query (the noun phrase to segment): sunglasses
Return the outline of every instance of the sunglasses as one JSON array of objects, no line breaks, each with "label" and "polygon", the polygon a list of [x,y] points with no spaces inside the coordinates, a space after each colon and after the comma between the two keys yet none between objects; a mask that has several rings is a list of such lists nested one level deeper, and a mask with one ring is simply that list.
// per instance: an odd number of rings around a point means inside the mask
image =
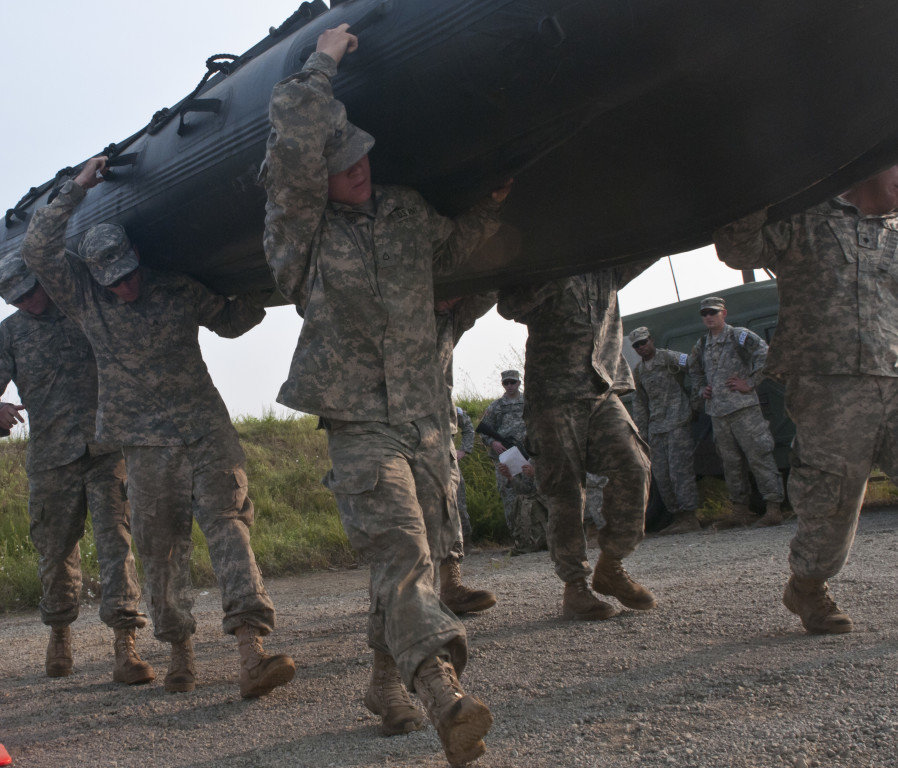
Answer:
[{"label": "sunglasses", "polygon": [[108,288],[115,288],[121,285],[125,282],[129,280],[134,276],[138,269],[135,269],[125,275],[114,281],[106,286]]},{"label": "sunglasses", "polygon": [[518,383],[518,380],[512,380],[508,379],[510,380],[503,380],[502,383],[503,386],[507,386]]},{"label": "sunglasses", "polygon": [[717,315],[720,310],[716,309],[702,309],[700,312],[701,317]]},{"label": "sunglasses", "polygon": [[633,343],[632,346],[635,349],[641,348],[641,347],[646,345],[648,343],[648,339],[644,339]]}]

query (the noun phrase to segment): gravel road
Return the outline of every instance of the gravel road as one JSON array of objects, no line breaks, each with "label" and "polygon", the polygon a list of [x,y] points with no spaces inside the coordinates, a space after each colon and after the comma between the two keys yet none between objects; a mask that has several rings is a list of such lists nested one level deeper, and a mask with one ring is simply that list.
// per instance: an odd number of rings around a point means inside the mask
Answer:
[{"label": "gravel road", "polygon": [[[467,557],[464,567],[467,582],[495,589],[501,602],[485,615],[465,618],[472,656],[463,683],[490,705],[496,720],[478,767],[697,766],[744,768],[831,766],[898,766],[898,597],[898,509],[864,513],[851,561],[834,583],[835,595],[856,622],[853,635],[809,637],[779,601],[787,575],[786,551],[795,523],[776,528],[649,538],[627,562],[629,571],[656,591],[660,607],[644,615],[629,611],[598,625],[559,622],[561,588],[545,553],[509,558],[493,551]],[[52,680],[42,676],[46,631],[35,611],[0,617],[0,736],[18,768],[55,768],[71,766],[308,766],[417,768],[446,765],[434,729],[389,739],[378,736],[377,721],[361,704],[371,659],[363,638],[367,600],[365,571],[324,572],[268,582],[279,614],[279,627],[266,646],[296,656],[298,673],[292,684],[252,703],[238,697],[235,641],[220,634],[217,590],[196,592],[199,687],[191,694],[166,695],[160,681],[132,689],[111,683],[112,635],[89,605],[74,627],[76,670],[72,677]],[[162,678],[167,660],[166,648],[142,630],[138,645]]]}]

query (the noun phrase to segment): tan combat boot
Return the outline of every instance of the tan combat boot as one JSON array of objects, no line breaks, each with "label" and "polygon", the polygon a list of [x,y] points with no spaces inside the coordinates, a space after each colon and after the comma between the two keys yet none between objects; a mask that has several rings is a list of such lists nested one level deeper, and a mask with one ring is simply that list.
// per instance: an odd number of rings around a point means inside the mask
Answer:
[{"label": "tan combat boot", "polygon": [[462,766],[480,757],[485,751],[483,737],[489,730],[493,721],[492,715],[485,704],[462,690],[453,666],[449,661],[433,656],[419,666],[414,678],[414,686],[423,703],[430,719],[437,730],[446,756],[451,766]]},{"label": "tan combat boot", "polygon": [[192,640],[189,636],[184,642],[172,642],[171,647],[171,660],[164,681],[164,687],[167,692],[173,693],[193,691],[195,687],[196,675],[195,659],[193,649]]},{"label": "tan combat boot", "polygon": [[841,611],[829,595],[827,583],[823,580],[802,578],[792,575],[786,586],[783,597],[783,603],[787,609],[799,616],[805,629],[810,633],[819,634],[835,634],[852,632],[853,624],[849,616]]},{"label": "tan combat boot", "polygon": [[732,503],[732,512],[730,517],[717,521],[714,525],[714,530],[725,530],[735,528],[751,526],[759,519],[751,510],[747,503]]},{"label": "tan combat boot", "polygon": [[659,531],[657,535],[675,535],[685,533],[693,532],[701,530],[701,525],[694,510],[684,510],[676,514],[670,525]]},{"label": "tan combat boot", "polygon": [[115,664],[113,672],[113,681],[133,685],[148,683],[155,679],[155,674],[150,664],[142,660],[137,653],[135,641],[136,632],[133,628],[118,628],[114,630],[115,636],[114,646],[115,656]]},{"label": "tan combat boot", "polygon": [[608,557],[605,553],[601,553],[592,578],[592,589],[598,593],[615,597],[620,603],[629,608],[639,610],[648,610],[656,607],[656,600],[651,591],[631,578],[623,566],[621,560]]},{"label": "tan combat boot", "polygon": [[239,680],[241,697],[246,698],[256,698],[267,694],[276,687],[286,684],[293,679],[295,672],[295,664],[292,658],[284,654],[269,656],[264,653],[260,630],[250,624],[243,624],[234,632],[237,638],[240,657],[240,671]]},{"label": "tan combat boot", "polygon": [[424,719],[420,712],[412,702],[401,680],[399,672],[394,660],[390,655],[379,651],[374,651],[374,662],[370,683],[364,698],[364,704],[369,711],[382,717],[381,730],[382,735],[387,736],[399,735],[422,729],[424,725]]},{"label": "tan combat boot", "polygon": [[46,653],[45,669],[47,677],[62,677],[71,675],[73,670],[73,659],[71,643],[71,631],[69,625],[63,626],[52,626]]},{"label": "tan combat boot", "polygon": [[585,577],[565,584],[562,608],[562,618],[566,620],[585,621],[595,621],[604,620],[618,614],[618,610],[610,604],[601,600],[594,595],[587,586]]},{"label": "tan combat boot", "polygon": [[489,591],[472,589],[461,583],[460,565],[458,560],[450,558],[442,561],[439,567],[440,585],[440,600],[455,614],[484,611],[496,604],[497,600],[495,594]]},{"label": "tan combat boot", "polygon": [[765,527],[776,526],[782,524],[784,520],[780,502],[767,501],[766,504],[766,510],[764,515],[754,523],[754,527]]}]

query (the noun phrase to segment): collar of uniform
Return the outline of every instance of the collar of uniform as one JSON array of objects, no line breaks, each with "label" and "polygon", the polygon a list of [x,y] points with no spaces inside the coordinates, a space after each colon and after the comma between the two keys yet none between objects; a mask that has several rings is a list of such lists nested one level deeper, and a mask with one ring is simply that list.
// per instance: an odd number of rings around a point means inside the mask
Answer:
[{"label": "collar of uniform", "polygon": [[719,333],[716,337],[712,336],[710,329],[707,333],[709,343],[722,343],[732,332],[733,327],[726,323],[720,334]]},{"label": "collar of uniform", "polygon": [[891,228],[898,228],[898,212],[874,215],[863,215],[855,205],[840,195],[810,210],[822,209],[821,212],[825,214],[843,216],[850,215],[856,218],[871,220],[879,219],[879,220],[892,222]]}]

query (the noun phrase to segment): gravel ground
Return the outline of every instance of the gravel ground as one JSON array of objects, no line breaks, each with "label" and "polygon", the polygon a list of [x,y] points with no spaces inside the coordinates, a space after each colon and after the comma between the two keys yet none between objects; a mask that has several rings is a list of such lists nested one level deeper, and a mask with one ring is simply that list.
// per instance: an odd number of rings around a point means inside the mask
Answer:
[{"label": "gravel ground", "polygon": [[[742,768],[833,766],[898,766],[898,629],[895,587],[898,570],[898,509],[864,513],[852,559],[834,583],[835,596],[856,622],[853,635],[809,637],[779,601],[787,575],[786,551],[795,523],[768,529],[649,538],[627,562],[629,571],[656,591],[660,607],[644,615],[629,611],[598,625],[559,622],[561,588],[544,553],[513,558],[487,552],[467,557],[463,570],[469,584],[494,588],[501,602],[485,615],[465,618],[472,655],[463,683],[491,706],[496,720],[478,767],[632,766],[704,766]],[[17,768],[75,766],[308,766],[417,768],[446,765],[434,729],[388,739],[378,736],[377,721],[361,704],[371,659],[363,637],[367,599],[365,571],[340,571],[269,581],[281,624],[266,647],[295,654],[299,671],[293,683],[258,701],[246,702],[238,698],[235,642],[220,635],[217,591],[197,592],[199,686],[193,694],[168,695],[159,682],[131,689],[111,683],[111,634],[89,606],[74,627],[76,670],[73,677],[51,680],[41,674],[47,631],[34,611],[0,618],[0,736]],[[167,660],[166,648],[141,631],[138,645],[162,678]]]}]

